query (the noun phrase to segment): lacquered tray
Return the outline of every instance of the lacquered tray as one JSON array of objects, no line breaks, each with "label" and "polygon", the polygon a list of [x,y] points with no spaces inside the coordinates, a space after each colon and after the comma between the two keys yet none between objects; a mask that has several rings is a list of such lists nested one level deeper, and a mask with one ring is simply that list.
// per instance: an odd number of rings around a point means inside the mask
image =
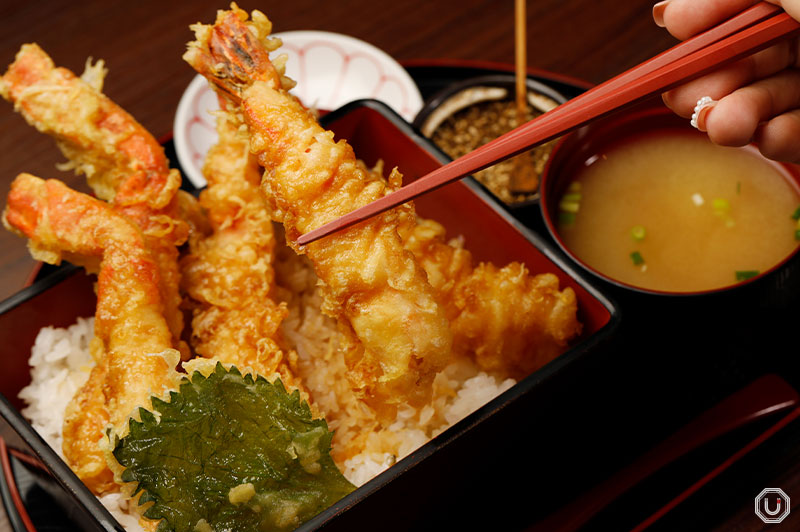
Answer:
[{"label": "lacquered tray", "polygon": [[[600,282],[595,285],[615,302],[623,320],[614,332],[553,376],[532,376],[532,389],[510,405],[502,405],[503,415],[480,422],[474,441],[463,437],[440,445],[449,449],[396,471],[397,477],[369,488],[370,495],[342,504],[359,506],[360,511],[331,510],[308,526],[353,528],[379,525],[386,529],[473,527],[515,529],[535,525],[584,492],[606,480],[704,410],[762,374],[777,373],[798,389],[798,363],[792,351],[792,326],[797,321],[798,278],[790,273],[778,283],[756,283],[739,292],[702,298],[649,296],[631,293]],[[587,525],[587,530],[602,530],[640,522],[686,487],[688,481],[714,466],[714,453],[734,450],[764,427],[756,426],[689,458],[681,473],[662,474],[625,497]],[[730,487],[730,474],[741,482],[757,483],[759,464],[775,448],[785,453],[800,432],[794,422],[768,450],[758,452],[672,512],[664,523],[692,523],[691,511],[708,502],[715,512],[704,522],[715,523],[743,502],[743,495]],[[442,61],[410,61],[404,63],[426,98],[449,83],[473,76],[514,70],[511,65]],[[552,246],[536,205],[513,213],[495,205],[544,245],[546,255],[571,270],[570,261]],[[588,83],[533,69],[529,74],[571,98],[589,87]],[[430,479],[448,478],[445,490]],[[707,490],[728,494],[709,498]],[[772,456],[771,469],[783,462]],[[40,279],[53,271],[46,267]],[[798,269],[796,259],[789,270]]]}]

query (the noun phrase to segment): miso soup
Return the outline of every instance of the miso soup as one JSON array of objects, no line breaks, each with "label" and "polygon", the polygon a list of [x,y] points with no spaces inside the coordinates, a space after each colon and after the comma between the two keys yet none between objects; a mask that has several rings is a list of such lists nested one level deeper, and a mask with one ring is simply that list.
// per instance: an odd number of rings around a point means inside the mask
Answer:
[{"label": "miso soup", "polygon": [[589,266],[610,278],[645,289],[675,292],[703,291],[736,284],[771,268],[791,254],[800,242],[800,196],[795,185],[778,167],[764,160],[754,150],[725,148],[714,145],[703,136],[677,132],[650,134],[622,142],[589,159],[560,199],[558,231],[566,247]]}]

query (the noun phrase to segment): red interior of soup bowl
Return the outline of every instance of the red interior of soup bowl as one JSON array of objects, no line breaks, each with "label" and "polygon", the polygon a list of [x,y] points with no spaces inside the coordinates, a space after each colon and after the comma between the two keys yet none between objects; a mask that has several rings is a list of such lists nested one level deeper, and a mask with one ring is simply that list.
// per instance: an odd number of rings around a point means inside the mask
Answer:
[{"label": "red interior of soup bowl", "polygon": [[[626,111],[617,113],[576,130],[560,139],[554,148],[544,170],[541,186],[541,209],[545,224],[552,237],[566,254],[574,261],[587,271],[608,282],[620,287],[644,293],[672,295],[696,295],[730,290],[759,280],[784,267],[797,252],[799,248],[773,267],[763,271],[758,275],[740,283],[710,290],[687,292],[673,292],[653,290],[634,286],[609,277],[585,263],[570,250],[558,233],[558,203],[575,176],[596,157],[615,145],[645,133],[674,132],[704,138],[706,134],[693,128],[688,121],[676,115],[658,99],[649,100]],[[796,190],[800,191],[800,166],[772,161],[762,157],[753,145],[738,149],[749,150],[778,171]]]}]

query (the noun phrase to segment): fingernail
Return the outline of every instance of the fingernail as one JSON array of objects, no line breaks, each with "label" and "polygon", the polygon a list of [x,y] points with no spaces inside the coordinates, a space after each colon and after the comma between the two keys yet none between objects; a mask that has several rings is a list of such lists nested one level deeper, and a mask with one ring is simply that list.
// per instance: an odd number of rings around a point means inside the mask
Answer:
[{"label": "fingernail", "polygon": [[652,12],[653,18],[657,26],[661,27],[665,27],[664,18],[664,13],[667,6],[670,0],[664,0],[657,3],[653,6]]}]

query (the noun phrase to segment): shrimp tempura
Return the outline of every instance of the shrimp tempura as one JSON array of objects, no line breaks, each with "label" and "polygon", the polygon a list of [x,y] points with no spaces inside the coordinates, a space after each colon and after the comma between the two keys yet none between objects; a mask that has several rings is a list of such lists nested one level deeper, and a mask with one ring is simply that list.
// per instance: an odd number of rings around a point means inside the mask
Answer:
[{"label": "shrimp tempura", "polygon": [[[524,264],[515,261],[500,268],[490,263],[474,264],[472,256],[459,238],[447,240],[445,228],[434,220],[418,218],[412,201],[398,207],[399,221],[398,230],[406,249],[411,252],[426,272],[428,280],[444,307],[452,330],[454,355],[472,357],[481,369],[517,379],[525,377],[563,352],[570,340],[580,333],[581,325],[577,318],[577,300],[574,292],[569,286],[560,291],[558,278],[550,273],[532,275]],[[383,164],[380,160],[375,167],[368,170],[370,180],[387,183],[383,176]],[[402,176],[395,169],[390,174],[387,185],[394,190],[402,186]]]},{"label": "shrimp tempura", "polygon": [[116,212],[103,202],[72,190],[57,180],[46,181],[27,174],[20,174],[13,183],[2,219],[6,227],[29,238],[31,247],[56,264],[63,254],[99,260],[95,334],[90,348],[96,363],[85,386],[77,395],[88,400],[87,404],[73,402],[67,410],[64,428],[64,454],[76,474],[96,493],[113,489],[113,478],[98,442],[104,438],[103,430],[109,421],[120,435],[127,431],[127,420],[138,406],[150,407],[150,396],[160,395],[174,384],[174,367],[180,354],[172,348],[172,337],[163,314],[163,305],[158,287],[159,275],[157,265],[149,253],[142,233],[130,220]]},{"label": "shrimp tempura", "polygon": [[179,347],[183,321],[180,305],[177,246],[186,240],[188,229],[179,212],[180,203],[194,201],[188,194],[177,195],[181,179],[178,171],[170,168],[161,146],[138,122],[101,92],[105,71],[102,60],[94,65],[87,63],[86,71],[80,78],[67,69],[56,67],[50,57],[35,43],[22,46],[6,73],[0,79],[0,95],[14,104],[16,110],[32,125],[42,132],[54,137],[60,149],[69,160],[69,166],[86,175],[89,184],[99,198],[112,202],[117,210],[134,220],[145,234],[159,267],[160,275],[160,289],[175,347]]},{"label": "shrimp tempura", "polygon": [[449,361],[452,339],[446,316],[423,272],[411,253],[405,250],[397,232],[397,212],[391,211],[321,241],[302,247],[293,242],[298,236],[386,194],[386,186],[380,182],[371,182],[346,141],[334,142],[332,133],[322,129],[308,110],[287,92],[280,58],[273,64],[267,55],[278,43],[267,38],[272,26],[263,14],[254,10],[252,23],[247,23],[247,14],[233,4],[230,11],[219,11],[214,26],[194,25],[196,39],[183,57],[238,106],[249,129],[251,149],[265,169],[262,186],[273,217],[285,226],[287,241],[296,252],[308,254],[324,287],[323,311],[335,318],[354,341],[346,356],[351,384],[383,417],[391,418],[398,403],[422,404],[428,397],[433,376]]},{"label": "shrimp tempura", "polygon": [[213,357],[226,364],[232,364],[243,370],[249,367],[265,377],[277,374],[288,388],[298,388],[307,400],[309,396],[292,370],[290,358],[278,346],[280,324],[287,313],[285,304],[276,304],[270,293],[274,286],[272,263],[275,241],[272,224],[259,190],[260,170],[253,156],[249,154],[248,140],[225,115],[219,115],[218,122],[219,141],[207,154],[204,170],[209,186],[200,194],[200,204],[206,209],[213,233],[206,238],[190,238],[190,253],[181,260],[183,288],[193,300],[192,343],[195,351],[206,357]]},{"label": "shrimp tempura", "polygon": [[532,275],[523,263],[515,262],[499,268],[490,263],[474,265],[470,252],[462,247],[459,240],[446,242],[444,226],[432,220],[417,219],[410,206],[400,232],[407,249],[411,251],[426,271],[429,280],[445,306],[454,336],[454,353],[471,356],[482,369],[519,379],[525,377],[563,352],[568,342],[580,332],[582,326],[577,319],[577,300],[574,292],[569,286],[560,291],[558,278],[550,273]]}]

